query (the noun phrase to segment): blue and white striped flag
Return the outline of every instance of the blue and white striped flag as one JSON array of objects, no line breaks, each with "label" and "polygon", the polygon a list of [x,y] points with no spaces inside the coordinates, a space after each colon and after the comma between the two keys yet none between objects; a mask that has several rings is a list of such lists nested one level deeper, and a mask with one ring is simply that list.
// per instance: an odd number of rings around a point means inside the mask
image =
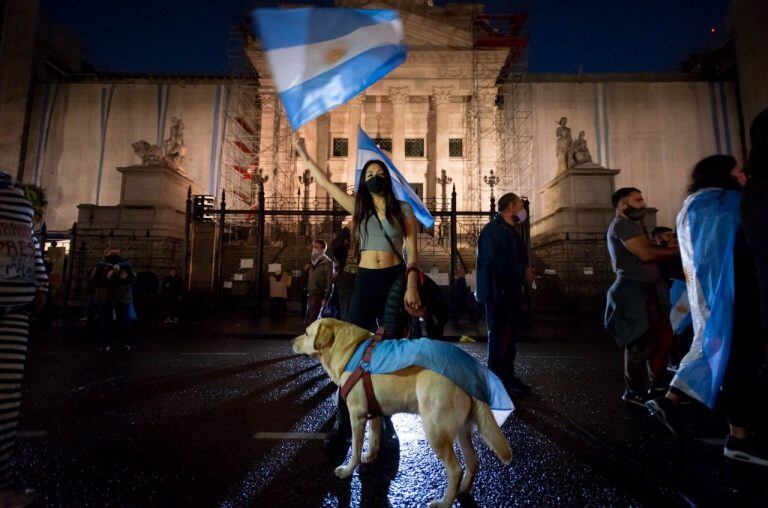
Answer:
[{"label": "blue and white striped flag", "polygon": [[676,335],[682,333],[688,326],[692,325],[691,309],[685,282],[680,280],[674,280],[670,288],[670,299],[672,306],[669,317],[673,330]]},{"label": "blue and white striped flag", "polygon": [[396,11],[336,8],[306,8],[286,9],[264,8],[253,11],[254,29],[261,40],[271,72],[291,126],[295,130],[304,124],[356,96],[406,60],[407,54],[402,23]]},{"label": "blue and white striped flag", "polygon": [[355,192],[358,189],[362,173],[363,166],[370,160],[375,159],[383,161],[386,166],[391,178],[394,193],[398,200],[406,202],[410,204],[414,212],[415,217],[427,228],[431,228],[435,221],[419,197],[404,177],[397,169],[389,158],[376,145],[363,129],[359,128],[357,157],[355,181]]},{"label": "blue and white striped flag", "polygon": [[693,341],[689,351],[682,360],[670,385],[710,407],[714,408],[723,380],[731,348],[734,320],[734,280],[733,249],[740,220],[739,212],[740,196],[739,191],[705,188],[691,195],[686,199],[677,219],[677,231],[686,280],[694,332]]}]

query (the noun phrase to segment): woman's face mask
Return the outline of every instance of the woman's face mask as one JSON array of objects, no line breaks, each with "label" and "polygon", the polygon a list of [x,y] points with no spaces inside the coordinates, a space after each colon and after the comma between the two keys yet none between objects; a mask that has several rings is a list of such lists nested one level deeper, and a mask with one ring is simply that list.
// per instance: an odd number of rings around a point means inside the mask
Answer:
[{"label": "woman's face mask", "polygon": [[518,222],[521,223],[527,220],[528,216],[527,212],[525,208],[521,208],[515,215],[515,218],[516,216]]},{"label": "woman's face mask", "polygon": [[374,176],[366,180],[366,186],[371,194],[377,194],[381,193],[384,189],[386,184],[386,180],[384,176],[378,175],[374,175]]}]

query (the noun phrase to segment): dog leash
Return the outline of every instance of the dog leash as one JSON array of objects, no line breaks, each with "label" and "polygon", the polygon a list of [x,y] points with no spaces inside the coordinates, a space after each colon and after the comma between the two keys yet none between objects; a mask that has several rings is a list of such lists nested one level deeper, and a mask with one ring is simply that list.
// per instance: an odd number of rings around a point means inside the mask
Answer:
[{"label": "dog leash", "polygon": [[361,361],[341,388],[341,395],[345,402],[349,393],[356,384],[362,379],[365,393],[367,401],[368,411],[366,415],[366,419],[371,419],[382,415],[381,408],[375,396],[371,379],[370,366],[373,351],[381,341],[384,331],[384,327],[378,327],[375,336],[367,346]]}]

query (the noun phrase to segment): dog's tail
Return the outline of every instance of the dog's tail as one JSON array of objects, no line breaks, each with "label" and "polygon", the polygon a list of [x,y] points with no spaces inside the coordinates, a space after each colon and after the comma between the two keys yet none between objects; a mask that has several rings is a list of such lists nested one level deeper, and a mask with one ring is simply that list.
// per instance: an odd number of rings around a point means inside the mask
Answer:
[{"label": "dog's tail", "polygon": [[506,464],[510,462],[512,457],[511,447],[496,421],[490,408],[487,404],[473,397],[472,399],[471,415],[478,429],[480,435],[502,462]]}]

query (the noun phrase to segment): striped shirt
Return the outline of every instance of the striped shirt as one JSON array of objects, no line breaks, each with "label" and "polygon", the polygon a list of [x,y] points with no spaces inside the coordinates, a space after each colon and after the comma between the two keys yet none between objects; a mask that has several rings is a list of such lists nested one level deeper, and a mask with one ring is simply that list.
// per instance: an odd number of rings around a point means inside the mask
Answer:
[{"label": "striped shirt", "polygon": [[20,309],[34,300],[36,291],[47,289],[48,281],[39,241],[33,233],[32,227],[34,212],[31,202],[26,198],[20,187],[5,174],[0,172],[0,307],[4,312]]}]

